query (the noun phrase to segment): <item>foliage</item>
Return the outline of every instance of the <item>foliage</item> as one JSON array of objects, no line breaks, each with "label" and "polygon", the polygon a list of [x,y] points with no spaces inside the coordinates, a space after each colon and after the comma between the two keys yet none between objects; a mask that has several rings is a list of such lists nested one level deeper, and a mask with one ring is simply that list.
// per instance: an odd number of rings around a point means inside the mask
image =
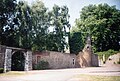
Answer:
[{"label": "foliage", "polygon": [[70,53],[78,54],[81,50],[82,52],[83,47],[83,43],[82,39],[81,34],[80,32],[73,32],[75,31],[71,32],[70,37],[70,43],[69,41],[70,45]]},{"label": "foliage", "polygon": [[49,16],[47,10],[47,8],[45,7],[43,2],[39,1],[38,1],[34,3],[34,5],[33,3],[31,8],[32,10],[32,14],[31,14],[33,26],[32,25],[32,30],[31,34],[32,32],[32,37],[31,37],[33,42],[32,49],[35,50],[40,50],[40,51],[48,49],[46,47],[47,37],[48,39],[47,35],[48,37],[48,29],[50,25],[48,24],[50,24],[49,21],[50,21]]},{"label": "foliage", "polygon": [[92,43],[95,51],[105,51],[110,49],[119,50],[120,46],[119,44],[120,36],[120,10],[116,9],[115,6],[110,6],[106,4],[100,4],[98,5],[93,5],[85,6],[82,10],[80,16],[80,18],[76,20],[76,27],[79,28],[80,32],[82,33],[82,37],[83,39],[87,37],[85,36],[88,34],[90,34],[92,38]]},{"label": "foliage", "polygon": [[41,60],[41,61],[34,65],[33,68],[33,69],[38,70],[50,69],[49,68],[49,63],[47,61]]},{"label": "foliage", "polygon": [[15,41],[16,37],[17,36],[15,36],[17,32],[16,33],[16,28],[19,24],[17,17],[16,8],[17,4],[16,0],[1,0],[0,3],[0,44],[6,45],[9,46],[18,46],[16,39]]},{"label": "foliage", "polygon": [[[45,50],[60,51],[60,52],[64,51],[65,46],[67,45],[65,41],[66,31],[66,29],[70,27],[69,20],[69,15],[68,13],[69,11],[67,7],[68,6],[64,6],[60,7],[56,5],[54,5],[53,9],[50,11],[47,10],[49,9],[45,7],[43,2],[42,1],[38,1],[34,2],[30,7],[27,2],[23,1],[19,1],[17,4],[16,0],[2,0],[0,4],[0,44],[10,46],[18,47],[35,50],[39,50],[40,51]],[[51,28],[53,28],[53,31],[50,31]]]},{"label": "foliage", "polygon": [[105,60],[107,60],[109,56],[115,54],[119,52],[120,51],[115,51],[111,49],[107,50],[109,51],[97,52],[95,53],[98,54],[100,60],[101,59],[103,58],[103,54],[105,56]]},{"label": "foliage", "polygon": [[67,34],[67,33],[66,29],[69,28],[70,28],[69,20],[69,16],[68,11],[69,11],[67,7],[68,6],[64,6],[60,7],[58,5],[54,5],[52,11],[48,13],[51,14],[51,21],[50,25],[51,23],[50,29],[52,27],[53,28],[53,32],[50,32],[49,36],[49,40],[51,40],[51,42],[52,43],[48,44],[48,48],[50,44],[50,48],[52,45],[52,51],[55,51],[64,52],[64,49],[66,45],[67,45],[65,41],[65,37]]},{"label": "foliage", "polygon": [[23,1],[20,1],[17,6],[17,12],[19,13],[18,16],[20,25],[18,27],[17,33],[18,32],[16,36],[17,38],[16,39],[19,44],[19,47],[30,49],[31,49],[32,43],[32,39],[31,34],[32,36],[31,30],[32,32],[32,26],[31,13],[31,9],[29,5],[28,6],[27,2]]},{"label": "foliage", "polygon": [[1,68],[0,69],[0,73],[3,73],[3,70],[5,69]]},{"label": "foliage", "polygon": [[[65,43],[66,45],[65,38],[66,35],[67,31],[66,33],[66,28],[69,27],[68,14],[68,8],[66,6],[60,7],[56,5],[55,4],[52,10],[48,12],[47,9],[41,1],[39,1],[35,3],[32,6],[32,15],[31,13],[33,25],[32,29],[34,30],[32,30],[33,36],[32,34],[33,42],[32,48],[33,50],[37,50],[41,51],[44,50],[59,51],[64,51]],[[49,29],[53,29],[52,31]]]}]

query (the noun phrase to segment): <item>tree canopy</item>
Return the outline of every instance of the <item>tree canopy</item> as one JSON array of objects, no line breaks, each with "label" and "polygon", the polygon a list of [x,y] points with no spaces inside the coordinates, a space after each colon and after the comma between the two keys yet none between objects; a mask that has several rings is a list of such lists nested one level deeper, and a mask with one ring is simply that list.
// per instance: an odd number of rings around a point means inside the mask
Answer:
[{"label": "tree canopy", "polygon": [[88,34],[91,35],[93,47],[95,51],[105,51],[111,49],[115,50],[119,50],[120,48],[119,41],[120,43],[120,10],[116,9],[116,7],[114,6],[109,6],[108,4],[104,4],[94,5],[85,6],[80,13],[80,18],[76,19],[75,23],[76,25],[75,26],[70,33],[70,34],[65,30],[70,29],[69,16],[70,18],[68,7],[63,5],[63,6],[54,5],[52,9],[50,10],[46,7],[42,1],[38,1],[33,3],[29,6],[28,3],[24,1],[19,1],[17,4],[17,0],[1,0],[0,5],[0,44],[10,46],[26,48],[26,49],[39,50],[39,51],[46,50],[64,52],[65,47],[69,46],[65,40],[65,37],[70,35],[69,40],[70,47],[71,53],[78,53],[83,47],[84,46],[86,37]]},{"label": "tree canopy", "polygon": [[[19,1],[18,4],[16,0],[2,0],[0,3],[0,44],[9,46],[20,47],[28,49],[37,50],[41,51],[44,50],[50,50],[55,51],[64,52],[64,49],[67,44],[65,41],[65,37],[67,33],[66,30],[66,29],[70,27],[69,20],[69,10],[67,6],[62,6],[54,5],[52,9],[53,10],[48,10],[48,7],[47,9],[42,1],[37,1],[33,3],[31,4],[33,5],[28,5],[28,3],[24,1]],[[52,31],[50,30],[53,29]]]},{"label": "tree canopy", "polygon": [[90,34],[92,38],[92,42],[94,50],[97,51],[105,51],[110,49],[119,50],[120,46],[119,44],[120,38],[120,10],[116,9],[116,7],[114,6],[110,6],[107,4],[101,4],[97,5],[93,5],[85,6],[80,13],[80,18],[77,19],[75,23],[76,23],[76,26],[82,34],[82,38],[86,38],[87,34]]},{"label": "tree canopy", "polygon": [[0,5],[0,44],[1,44],[9,46],[16,46],[17,44],[16,40],[13,40],[16,38],[15,35],[17,32],[14,30],[16,30],[16,26],[20,25],[19,24],[17,17],[16,8],[17,5],[16,0],[1,0]]}]

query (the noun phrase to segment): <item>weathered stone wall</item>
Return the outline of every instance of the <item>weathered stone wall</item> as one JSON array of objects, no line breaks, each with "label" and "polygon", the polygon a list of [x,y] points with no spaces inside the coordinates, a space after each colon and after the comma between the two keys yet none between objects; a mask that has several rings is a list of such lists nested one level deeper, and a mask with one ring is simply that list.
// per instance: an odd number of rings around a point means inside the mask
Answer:
[{"label": "weathered stone wall", "polygon": [[63,53],[50,51],[44,52],[34,52],[33,55],[33,65],[38,63],[39,61],[43,60],[48,62],[49,63],[49,67],[52,69],[65,68],[74,68],[78,67],[76,68],[83,67],[88,67],[95,66],[99,66],[98,61],[98,56],[96,54],[92,54],[91,49],[90,51],[88,47],[87,49],[85,49],[77,55],[68,53]]},{"label": "weathered stone wall", "polygon": [[91,56],[89,56],[89,52],[84,52],[86,53],[82,52],[79,52],[78,56],[77,54],[77,60],[81,68],[82,67],[88,67],[95,66],[99,66],[98,59],[98,55],[94,54],[91,54]]},{"label": "weathered stone wall", "polygon": [[77,60],[81,68],[82,67],[88,67],[95,66],[99,66],[98,61],[98,56],[93,53],[91,45],[91,39],[92,38],[88,37],[86,43],[86,44],[83,50],[81,51],[83,52],[79,52],[79,54],[77,56]]},{"label": "weathered stone wall", "polygon": [[99,66],[98,55],[96,54],[92,54],[92,66]]},{"label": "weathered stone wall", "polygon": [[4,68],[4,72],[9,71],[11,71],[11,66],[12,56],[15,52],[20,51],[24,53],[25,59],[25,65],[24,69],[25,71],[32,70],[32,51],[28,51],[24,49],[19,48],[9,47],[1,45],[0,46],[0,68]]},{"label": "weathered stone wall", "polygon": [[106,64],[110,65],[113,64],[119,64],[120,62],[120,53],[119,53],[109,56],[107,60],[106,59]]},{"label": "weathered stone wall", "polygon": [[1,45],[0,46],[0,68],[4,68],[4,59],[5,61],[4,56],[5,58],[4,54],[5,56],[5,51],[6,47]]},{"label": "weathered stone wall", "polygon": [[77,67],[77,65],[76,61],[77,63],[76,59],[76,55],[67,53],[63,53],[50,51],[46,51],[48,52],[40,52],[35,54],[34,52],[33,59],[33,64],[39,62],[41,60],[47,61],[49,64],[49,68],[53,69],[64,68],[70,68]]},{"label": "weathered stone wall", "polygon": [[28,70],[32,70],[32,51],[27,51],[28,57]]},{"label": "weathered stone wall", "polygon": [[11,52],[12,54],[12,49],[6,49],[5,54],[4,69],[4,71],[11,71],[11,59],[12,55]]}]

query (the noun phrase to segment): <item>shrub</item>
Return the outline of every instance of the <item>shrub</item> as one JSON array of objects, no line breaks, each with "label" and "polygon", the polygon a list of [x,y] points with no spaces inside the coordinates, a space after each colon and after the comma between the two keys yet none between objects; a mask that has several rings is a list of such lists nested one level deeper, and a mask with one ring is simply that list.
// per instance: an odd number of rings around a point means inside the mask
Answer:
[{"label": "shrub", "polygon": [[49,63],[46,61],[42,60],[35,65],[33,67],[34,70],[40,70],[49,69]]},{"label": "shrub", "polygon": [[0,73],[3,73],[3,70],[5,69],[1,68],[0,69]]},{"label": "shrub", "polygon": [[120,64],[120,61],[118,61],[117,64]]},{"label": "shrub", "polygon": [[118,64],[120,64],[120,57],[119,60],[117,63]]},{"label": "shrub", "polygon": [[104,54],[105,56],[105,60],[107,60],[109,56],[115,54],[119,52],[120,51],[115,51],[111,49],[110,50],[101,52],[97,52],[96,54],[98,54],[99,58],[102,59],[103,57]]}]

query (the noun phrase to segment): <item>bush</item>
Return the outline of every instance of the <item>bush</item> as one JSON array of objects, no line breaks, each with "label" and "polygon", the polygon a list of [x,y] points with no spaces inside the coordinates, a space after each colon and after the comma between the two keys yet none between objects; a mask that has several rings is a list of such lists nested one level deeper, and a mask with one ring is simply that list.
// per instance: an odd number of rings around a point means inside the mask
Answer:
[{"label": "bush", "polygon": [[33,67],[34,70],[42,70],[49,69],[49,63],[46,61],[42,60],[35,65]]},{"label": "bush", "polygon": [[102,59],[103,57],[104,54],[105,56],[105,60],[107,60],[109,56],[115,54],[119,52],[120,51],[115,51],[111,49],[110,50],[101,52],[97,52],[96,54],[98,54],[99,58]]},{"label": "bush", "polygon": [[119,61],[118,60],[117,64],[120,64],[120,58]]},{"label": "bush", "polygon": [[3,73],[3,70],[5,69],[1,68],[0,69],[0,73]]},{"label": "bush", "polygon": [[120,64],[120,61],[118,61],[117,64]]}]

